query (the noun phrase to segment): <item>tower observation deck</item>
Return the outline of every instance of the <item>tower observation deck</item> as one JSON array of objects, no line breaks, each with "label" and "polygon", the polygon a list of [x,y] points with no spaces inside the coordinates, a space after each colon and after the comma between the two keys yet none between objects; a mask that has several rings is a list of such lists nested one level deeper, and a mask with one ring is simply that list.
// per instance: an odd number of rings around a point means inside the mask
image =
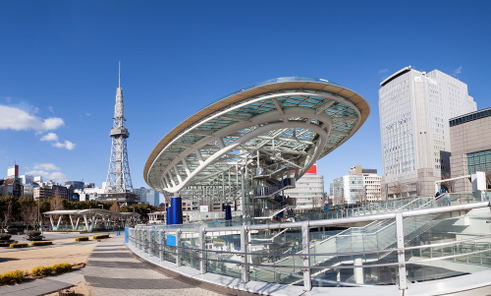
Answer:
[{"label": "tower observation deck", "polygon": [[110,132],[110,136],[112,139],[111,153],[109,167],[104,191],[104,195],[99,198],[100,201],[116,201],[122,204],[133,203],[138,202],[138,196],[137,196],[131,192],[133,188],[131,178],[128,158],[127,143],[127,139],[130,135],[128,130],[125,126],[125,122],[123,96],[123,91],[121,87],[121,63],[119,63],[119,82],[116,94],[116,101],[113,122],[113,126]]}]

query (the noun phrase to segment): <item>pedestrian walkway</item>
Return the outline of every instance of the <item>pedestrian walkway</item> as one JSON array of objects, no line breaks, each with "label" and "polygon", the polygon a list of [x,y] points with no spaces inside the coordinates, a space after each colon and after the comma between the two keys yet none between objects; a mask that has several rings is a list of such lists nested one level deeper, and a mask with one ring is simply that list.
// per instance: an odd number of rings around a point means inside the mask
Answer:
[{"label": "pedestrian walkway", "polygon": [[135,258],[125,246],[122,237],[119,237],[110,241],[100,244],[94,249],[89,258],[87,265],[83,270],[86,282],[91,285],[91,296],[114,295],[120,296],[133,295],[164,295],[169,296],[176,295],[180,296],[217,295],[225,295],[212,291],[203,289],[186,283],[165,275],[155,270],[150,268]]},{"label": "pedestrian walkway", "polygon": [[25,296],[42,295],[54,292],[72,286],[79,281],[83,280],[83,275],[81,270],[80,270],[67,273],[56,276],[48,277],[27,282],[21,284],[17,284],[9,286],[4,286],[0,287],[0,295],[19,296]]}]

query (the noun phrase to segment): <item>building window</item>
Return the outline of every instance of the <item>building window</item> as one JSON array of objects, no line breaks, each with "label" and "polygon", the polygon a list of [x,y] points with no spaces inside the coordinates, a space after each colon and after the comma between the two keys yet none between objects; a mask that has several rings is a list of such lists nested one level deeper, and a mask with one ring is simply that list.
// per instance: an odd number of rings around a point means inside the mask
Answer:
[{"label": "building window", "polygon": [[481,151],[467,154],[468,166],[468,170],[469,174],[473,174],[477,171],[491,171],[491,150],[483,150],[485,151]]}]

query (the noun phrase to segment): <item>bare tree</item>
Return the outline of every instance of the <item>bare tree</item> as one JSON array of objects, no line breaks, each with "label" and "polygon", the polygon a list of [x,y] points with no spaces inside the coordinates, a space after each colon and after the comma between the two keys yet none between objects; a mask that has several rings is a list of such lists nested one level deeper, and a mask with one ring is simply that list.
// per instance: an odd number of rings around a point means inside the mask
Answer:
[{"label": "bare tree", "polygon": [[487,187],[490,188],[491,188],[491,171],[487,171],[485,172]]},{"label": "bare tree", "polygon": [[398,181],[393,184],[391,188],[392,193],[395,195],[395,198],[400,198],[402,194],[403,190],[403,186],[401,182]]},{"label": "bare tree", "polygon": [[317,195],[313,197],[313,208],[323,208],[325,201],[324,194],[320,195]]},{"label": "bare tree", "polygon": [[36,206],[34,205],[26,205],[22,207],[21,212],[21,216],[25,223],[29,224],[30,225],[31,225],[34,229],[37,221],[38,211]]},{"label": "bare tree", "polygon": [[9,199],[6,203],[6,208],[4,212],[3,213],[4,219],[3,224],[3,228],[5,229],[9,220],[12,218],[13,206],[13,202],[10,200]]},{"label": "bare tree", "polygon": [[[455,190],[455,186],[456,180],[447,180],[440,183],[447,188],[449,192],[454,192]],[[443,180],[452,178],[452,177],[449,173],[445,173],[442,177]]]},{"label": "bare tree", "polygon": [[[56,189],[54,193],[53,197],[50,201],[50,209],[51,211],[64,210],[63,200],[62,199],[58,189]],[[57,220],[59,219],[59,215],[55,215],[54,217],[56,221]]]},{"label": "bare tree", "polygon": [[114,201],[109,210],[112,212],[119,213],[121,210],[119,205],[118,202]]}]

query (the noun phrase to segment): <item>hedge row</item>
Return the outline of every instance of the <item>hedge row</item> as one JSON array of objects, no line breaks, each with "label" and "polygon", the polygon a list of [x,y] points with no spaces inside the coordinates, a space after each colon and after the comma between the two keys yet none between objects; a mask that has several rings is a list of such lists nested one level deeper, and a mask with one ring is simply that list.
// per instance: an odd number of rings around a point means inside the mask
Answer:
[{"label": "hedge row", "polygon": [[109,238],[109,234],[105,234],[103,235],[97,235],[93,237],[94,240],[101,239]]},{"label": "hedge row", "polygon": [[28,246],[28,244],[26,243],[13,243],[8,246],[11,248],[23,248]]},{"label": "hedge row", "polygon": [[38,276],[42,276],[56,274],[64,272],[67,272],[72,270],[72,265],[68,263],[59,263],[61,264],[57,264],[50,266],[42,266],[36,267],[32,269],[31,274]]},{"label": "hedge row", "polygon": [[0,284],[13,283],[17,282],[21,282],[24,280],[25,276],[24,272],[20,270],[16,270],[16,271],[7,272],[7,273],[0,274]]},{"label": "hedge row", "polygon": [[74,239],[76,240],[74,241],[87,241],[90,239],[87,237],[78,237]]},{"label": "hedge row", "polygon": [[31,246],[39,246],[52,245],[53,242],[51,241],[34,241],[36,242],[31,242]]}]

